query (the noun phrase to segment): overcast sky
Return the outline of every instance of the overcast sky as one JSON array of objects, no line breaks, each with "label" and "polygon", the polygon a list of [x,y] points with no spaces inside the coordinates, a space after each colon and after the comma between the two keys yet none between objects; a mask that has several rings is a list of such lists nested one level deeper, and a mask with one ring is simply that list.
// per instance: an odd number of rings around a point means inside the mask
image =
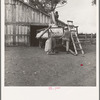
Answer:
[{"label": "overcast sky", "polygon": [[78,25],[79,27],[79,32],[83,32],[92,33],[90,32],[95,33],[96,31],[96,6],[92,6],[91,1],[93,0],[68,0],[68,2],[65,6],[55,9],[58,11],[59,15],[59,19],[65,22],[66,24],[67,22],[67,20],[73,20],[74,24],[74,25]]}]

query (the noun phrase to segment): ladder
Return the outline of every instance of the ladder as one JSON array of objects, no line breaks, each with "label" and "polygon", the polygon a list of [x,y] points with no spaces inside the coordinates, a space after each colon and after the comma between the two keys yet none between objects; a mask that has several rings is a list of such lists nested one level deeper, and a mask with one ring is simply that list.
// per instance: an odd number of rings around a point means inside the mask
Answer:
[{"label": "ladder", "polygon": [[73,23],[74,22],[69,20],[67,21],[69,29],[71,33],[71,38],[74,48],[76,56],[80,50],[83,55],[84,53],[82,46],[78,37],[78,31],[77,30],[78,26],[74,26]]},{"label": "ladder", "polygon": [[80,50],[83,55],[84,53],[82,46],[78,37],[77,32],[76,30],[71,30],[71,37],[74,48],[76,56]]}]

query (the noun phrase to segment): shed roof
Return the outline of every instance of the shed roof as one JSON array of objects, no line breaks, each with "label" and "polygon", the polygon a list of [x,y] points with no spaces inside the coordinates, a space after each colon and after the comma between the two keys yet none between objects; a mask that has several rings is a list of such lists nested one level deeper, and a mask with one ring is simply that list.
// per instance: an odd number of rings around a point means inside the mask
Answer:
[{"label": "shed roof", "polygon": [[[50,15],[45,12],[42,11],[36,8],[28,3],[23,2],[22,0],[18,0],[18,1],[31,8],[37,11],[42,13],[47,16],[50,17]],[[58,20],[59,22],[65,25],[67,25],[67,24],[60,20]]]}]

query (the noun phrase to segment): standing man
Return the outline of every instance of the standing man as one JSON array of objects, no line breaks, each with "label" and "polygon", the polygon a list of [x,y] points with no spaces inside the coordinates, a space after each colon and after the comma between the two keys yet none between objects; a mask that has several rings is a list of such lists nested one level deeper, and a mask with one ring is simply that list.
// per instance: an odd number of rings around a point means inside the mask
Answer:
[{"label": "standing man", "polygon": [[65,28],[64,31],[64,35],[62,37],[62,45],[64,45],[65,43],[66,51],[68,54],[69,52],[76,56],[76,54],[70,49],[69,48],[70,41],[71,37],[71,32],[69,30],[71,29]]},{"label": "standing man", "polygon": [[62,37],[62,44],[64,45],[65,43],[66,49],[67,54],[69,50],[69,45],[70,41],[71,33],[68,29],[69,28],[65,28],[64,31],[64,35]]},{"label": "standing man", "polygon": [[56,25],[58,25],[58,21],[59,15],[57,10],[55,13],[55,17]]}]

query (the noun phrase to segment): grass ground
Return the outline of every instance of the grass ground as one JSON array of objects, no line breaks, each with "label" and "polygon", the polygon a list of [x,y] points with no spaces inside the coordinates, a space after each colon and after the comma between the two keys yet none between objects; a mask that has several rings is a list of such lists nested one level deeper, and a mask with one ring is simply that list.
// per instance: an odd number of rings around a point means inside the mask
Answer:
[{"label": "grass ground", "polygon": [[[94,45],[84,45],[83,48],[85,52],[85,55],[79,54],[78,56],[74,56],[71,54],[67,54],[64,52],[60,52],[56,55],[46,55],[46,54],[43,49],[41,49],[37,47],[6,47],[5,54],[5,85],[8,86],[96,86],[96,46]],[[83,66],[80,65],[84,64],[83,65]]]}]

